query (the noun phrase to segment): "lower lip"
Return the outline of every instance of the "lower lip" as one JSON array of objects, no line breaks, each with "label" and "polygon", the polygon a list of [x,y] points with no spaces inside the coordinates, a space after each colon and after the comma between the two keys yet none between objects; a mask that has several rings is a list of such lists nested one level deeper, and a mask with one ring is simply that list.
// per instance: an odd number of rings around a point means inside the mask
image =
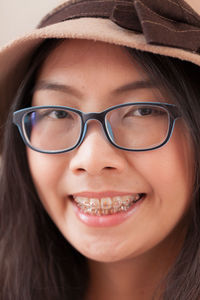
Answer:
[{"label": "lower lip", "polygon": [[74,201],[72,201],[74,210],[76,215],[80,221],[89,226],[96,227],[106,227],[115,226],[122,223],[126,220],[137,211],[139,207],[144,200],[145,196],[143,196],[139,201],[135,203],[126,211],[120,212],[110,215],[97,216],[86,214],[78,207]]}]

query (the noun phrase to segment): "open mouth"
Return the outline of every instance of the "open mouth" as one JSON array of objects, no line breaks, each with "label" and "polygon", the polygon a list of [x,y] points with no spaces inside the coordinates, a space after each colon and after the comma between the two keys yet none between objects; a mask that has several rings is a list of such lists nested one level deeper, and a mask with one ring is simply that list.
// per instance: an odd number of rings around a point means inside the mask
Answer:
[{"label": "open mouth", "polygon": [[120,196],[108,197],[96,198],[92,198],[77,196],[71,196],[71,198],[76,204],[81,211],[85,214],[96,216],[110,215],[118,213],[127,211],[133,207],[136,203],[140,201],[145,197],[145,193],[135,193],[133,194]]}]

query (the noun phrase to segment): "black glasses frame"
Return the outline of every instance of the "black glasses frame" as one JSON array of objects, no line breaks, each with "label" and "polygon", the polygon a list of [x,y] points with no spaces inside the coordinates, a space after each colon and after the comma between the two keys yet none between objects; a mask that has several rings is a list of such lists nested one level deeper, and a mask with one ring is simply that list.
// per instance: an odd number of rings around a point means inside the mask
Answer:
[{"label": "black glasses frame", "polygon": [[[80,146],[83,141],[87,131],[87,122],[90,120],[96,120],[100,122],[102,126],[104,133],[111,144],[117,148],[123,150],[136,152],[153,150],[161,147],[166,144],[169,140],[172,134],[176,119],[180,118],[181,116],[180,112],[179,112],[177,107],[173,104],[157,102],[135,102],[131,103],[126,103],[114,106],[111,107],[101,112],[97,112],[85,113],[77,109],[65,106],[35,106],[18,110],[13,113],[13,123],[17,126],[23,140],[26,145],[33,150],[41,153],[52,154],[56,154],[71,151],[77,147]],[[166,110],[169,120],[169,126],[167,135],[164,141],[160,144],[156,146],[145,149],[131,149],[118,146],[112,139],[112,135],[106,123],[106,117],[107,113],[118,108],[125,107],[130,105],[137,106],[137,105],[144,106],[154,106],[161,107]],[[25,132],[23,123],[25,115],[33,111],[41,109],[41,108],[46,109],[50,108],[59,110],[59,109],[71,111],[76,113],[80,116],[81,120],[81,130],[79,138],[77,142],[73,147],[60,150],[53,150],[49,151],[37,149],[30,144]]]}]

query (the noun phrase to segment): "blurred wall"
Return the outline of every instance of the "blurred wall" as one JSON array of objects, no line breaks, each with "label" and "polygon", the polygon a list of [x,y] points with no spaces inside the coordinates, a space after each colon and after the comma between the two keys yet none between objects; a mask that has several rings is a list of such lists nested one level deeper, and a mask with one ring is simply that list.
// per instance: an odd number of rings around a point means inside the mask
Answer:
[{"label": "blurred wall", "polygon": [[64,2],[60,0],[0,0],[0,46],[4,45],[4,44],[28,31],[36,26],[42,17],[50,10],[62,2]]}]

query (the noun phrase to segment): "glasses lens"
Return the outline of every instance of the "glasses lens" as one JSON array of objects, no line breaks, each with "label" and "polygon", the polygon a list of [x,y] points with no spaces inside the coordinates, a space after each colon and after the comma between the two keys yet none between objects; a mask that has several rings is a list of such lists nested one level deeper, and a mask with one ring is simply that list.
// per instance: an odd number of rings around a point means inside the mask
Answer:
[{"label": "glasses lens", "polygon": [[124,148],[128,149],[139,150],[143,150],[151,148],[158,146],[164,142],[168,134],[169,126],[169,116],[168,111],[164,108],[159,106],[153,105],[142,104],[140,105],[130,105],[118,108],[111,111],[107,113],[106,118],[106,124],[111,140],[117,145]]},{"label": "glasses lens", "polygon": [[81,128],[81,120],[80,116],[76,113],[72,111],[66,109],[48,108],[41,108],[30,112],[25,115],[23,121],[23,127],[25,135],[28,140],[29,144],[33,147],[43,151],[59,151],[74,147],[80,138]]}]

